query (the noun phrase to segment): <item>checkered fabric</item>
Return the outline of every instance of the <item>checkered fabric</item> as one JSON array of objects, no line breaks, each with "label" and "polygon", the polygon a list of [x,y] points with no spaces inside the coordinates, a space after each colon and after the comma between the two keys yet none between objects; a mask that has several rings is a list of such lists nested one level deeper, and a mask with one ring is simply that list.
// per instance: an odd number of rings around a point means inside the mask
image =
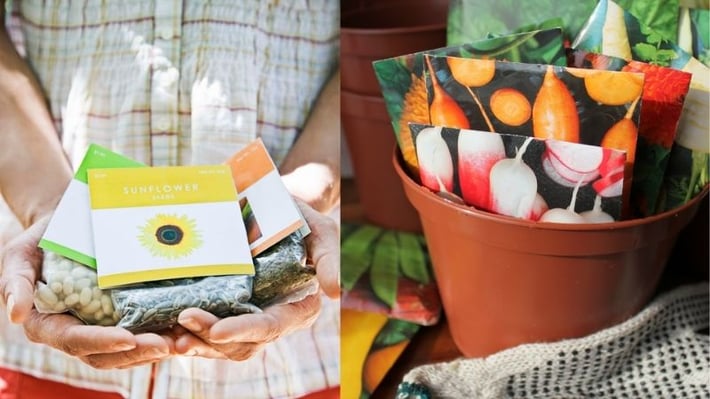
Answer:
[{"label": "checkered fabric", "polygon": [[[6,25],[21,54],[25,55],[44,89],[56,127],[70,160],[77,167],[89,143],[96,143],[150,165],[219,164],[254,138],[261,137],[277,164],[286,156],[321,88],[336,65],[338,52],[339,2],[328,0],[184,0],[11,0]],[[238,363],[196,358],[176,358],[159,364],[154,370],[147,366],[124,371],[99,371],[48,347],[27,342],[20,327],[9,325],[5,314],[0,314],[0,365],[33,375],[92,389],[115,391],[131,398],[229,398],[291,398],[339,384],[338,303],[325,298],[321,315],[313,326],[277,341],[248,361]]]}]

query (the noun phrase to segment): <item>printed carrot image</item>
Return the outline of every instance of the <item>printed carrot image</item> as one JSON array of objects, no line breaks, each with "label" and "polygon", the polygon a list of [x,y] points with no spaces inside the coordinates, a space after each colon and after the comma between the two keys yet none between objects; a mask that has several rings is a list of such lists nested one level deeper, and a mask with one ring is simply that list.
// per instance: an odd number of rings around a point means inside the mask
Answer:
[{"label": "printed carrot image", "polygon": [[247,237],[250,244],[262,237],[262,233],[253,211],[247,197],[243,197],[239,202],[241,210],[242,217],[244,221],[247,233]]}]

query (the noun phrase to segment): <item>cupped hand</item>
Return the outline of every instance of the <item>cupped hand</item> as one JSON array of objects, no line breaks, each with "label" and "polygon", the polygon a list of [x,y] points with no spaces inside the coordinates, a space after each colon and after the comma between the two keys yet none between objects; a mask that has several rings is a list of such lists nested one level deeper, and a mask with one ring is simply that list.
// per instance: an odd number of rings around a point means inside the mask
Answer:
[{"label": "cupped hand", "polygon": [[308,327],[315,321],[320,311],[321,301],[319,294],[308,296],[299,302],[269,306],[261,313],[246,314],[222,319],[200,309],[193,308],[182,311],[177,321],[190,333],[180,335],[175,341],[175,349],[178,354],[235,360],[237,361],[246,360],[263,348],[263,346],[280,338],[296,330]]},{"label": "cupped hand", "polygon": [[[264,345],[296,330],[308,327],[314,322],[320,312],[321,300],[318,294],[309,296],[298,302],[268,306],[263,313],[242,315],[220,319],[210,313],[194,308],[183,311],[180,315],[178,321],[189,333],[179,334],[175,342],[176,353],[214,358],[225,358],[233,360],[246,360],[260,350]],[[324,293],[333,298],[339,297],[339,229],[332,219],[319,213],[303,202],[296,200],[312,232],[306,238],[308,262],[316,268],[316,276]]]},{"label": "cupped hand", "polygon": [[86,326],[76,317],[66,314],[40,314],[33,306],[33,295],[35,284],[40,273],[42,261],[42,252],[37,245],[48,224],[50,217],[46,216],[40,219],[4,246],[1,257],[2,271],[0,278],[0,297],[5,303],[8,316],[12,323],[22,324],[27,338],[34,342],[46,344],[78,358],[96,368],[126,368],[151,363],[169,356],[175,343],[169,338],[153,334],[133,335],[125,329],[114,327]]}]

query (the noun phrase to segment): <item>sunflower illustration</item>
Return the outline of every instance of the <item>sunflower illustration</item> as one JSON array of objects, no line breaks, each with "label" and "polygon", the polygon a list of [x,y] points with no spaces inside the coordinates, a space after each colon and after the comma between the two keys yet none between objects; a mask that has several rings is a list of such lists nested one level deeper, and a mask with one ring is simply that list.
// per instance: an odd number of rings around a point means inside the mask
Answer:
[{"label": "sunflower illustration", "polygon": [[150,251],[153,256],[171,259],[175,259],[186,256],[202,245],[201,237],[199,232],[196,228],[196,222],[185,215],[157,214],[146,222],[143,226],[139,227],[139,233],[138,238],[141,244]]}]

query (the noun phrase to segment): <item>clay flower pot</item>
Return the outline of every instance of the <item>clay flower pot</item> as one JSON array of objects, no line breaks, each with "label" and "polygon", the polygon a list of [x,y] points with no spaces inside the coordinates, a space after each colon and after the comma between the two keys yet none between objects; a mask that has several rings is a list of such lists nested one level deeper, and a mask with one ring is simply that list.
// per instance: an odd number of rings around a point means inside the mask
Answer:
[{"label": "clay flower pot", "polygon": [[404,186],[405,193],[420,215],[444,308],[455,343],[467,357],[481,357],[524,343],[557,341],[562,339],[584,336],[623,321],[640,310],[652,296],[681,229],[692,219],[708,189],[680,208],[647,218],[601,224],[544,224],[501,216],[450,203],[414,182],[403,170],[401,156],[395,150],[394,167]]},{"label": "clay flower pot", "polygon": [[405,196],[399,179],[391,166],[391,150],[395,145],[395,138],[384,102],[381,97],[360,95],[341,90],[341,120],[355,176],[355,182],[364,216],[368,221],[383,228],[414,232],[422,232],[418,215]]},{"label": "clay flower pot", "polygon": [[365,5],[358,9],[344,12],[341,18],[340,52],[341,84],[342,89],[356,93],[368,95],[380,95],[380,88],[372,67],[372,61],[444,46],[446,41],[446,31],[448,11],[448,0],[414,0],[412,1],[393,1],[379,2],[375,5]]}]

